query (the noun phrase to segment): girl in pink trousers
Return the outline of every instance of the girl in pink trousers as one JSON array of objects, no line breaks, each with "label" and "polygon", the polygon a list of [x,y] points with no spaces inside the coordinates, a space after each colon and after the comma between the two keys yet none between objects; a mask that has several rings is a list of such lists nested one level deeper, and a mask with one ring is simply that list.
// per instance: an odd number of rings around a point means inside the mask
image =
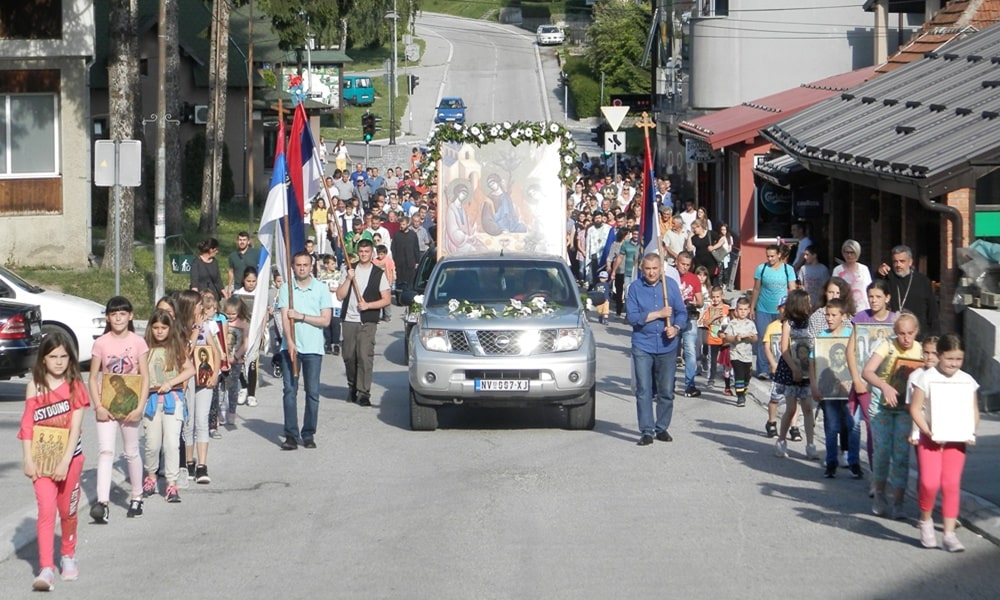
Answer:
[{"label": "girl in pink trousers", "polygon": [[[963,383],[975,390],[979,387],[975,380],[961,369],[964,357],[964,349],[961,339],[956,334],[945,334],[937,342],[938,365],[928,370],[914,384],[910,409],[913,423],[920,431],[917,445],[919,476],[918,502],[920,511],[919,527],[921,544],[929,549],[938,547],[932,514],[937,494],[941,491],[941,509],[943,520],[943,546],[951,553],[965,550],[955,533],[960,504],[961,480],[967,446],[975,444],[974,432],[979,423],[977,390],[970,394],[940,395],[941,385],[935,388],[936,383]],[[940,415],[942,410],[971,412],[974,416],[973,434],[968,441],[933,442],[932,405],[936,414]],[[970,402],[972,406],[961,406]]]},{"label": "girl in pink trousers", "polygon": [[[18,435],[23,447],[23,467],[25,475],[32,480],[38,506],[37,533],[40,572],[31,586],[34,591],[51,591],[55,581],[54,554],[55,520],[58,511],[61,531],[60,568],[63,581],[77,580],[78,574],[76,551],[80,478],[84,461],[81,439],[81,429],[84,410],[89,405],[89,397],[81,376],[74,346],[64,333],[56,332],[45,335],[40,345],[36,362],[26,389],[26,401]],[[52,444],[55,433],[41,428],[68,430],[65,450],[58,454],[58,446],[47,453],[41,445],[35,455],[32,451],[32,444]]]}]

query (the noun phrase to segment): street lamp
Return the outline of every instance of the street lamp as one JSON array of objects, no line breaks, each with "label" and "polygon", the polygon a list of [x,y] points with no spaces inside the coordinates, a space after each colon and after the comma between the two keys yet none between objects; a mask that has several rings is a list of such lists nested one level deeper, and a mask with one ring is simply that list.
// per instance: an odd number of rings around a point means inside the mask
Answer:
[{"label": "street lamp", "polygon": [[395,99],[398,94],[397,74],[398,54],[398,24],[399,16],[396,10],[396,2],[394,1],[394,6],[393,10],[385,15],[385,19],[391,19],[393,23],[393,57],[390,76],[390,113],[389,117],[390,125],[390,134],[389,145],[395,145],[396,141],[395,136]]},{"label": "street lamp", "polygon": [[305,46],[307,57],[307,75],[305,83],[306,90],[305,91],[307,97],[311,97],[311,81],[312,77],[311,50],[313,49],[315,38],[310,30],[310,18],[308,14],[303,11],[300,11],[299,16],[305,20],[306,26],[306,31]]}]

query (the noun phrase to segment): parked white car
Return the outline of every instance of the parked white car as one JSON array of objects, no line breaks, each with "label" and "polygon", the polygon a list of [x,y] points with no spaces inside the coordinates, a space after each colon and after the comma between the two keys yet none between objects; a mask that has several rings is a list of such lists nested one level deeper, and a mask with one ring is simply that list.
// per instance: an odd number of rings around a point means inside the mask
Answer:
[{"label": "parked white car", "polygon": [[77,344],[79,360],[83,362],[90,360],[95,339],[104,333],[105,323],[104,306],[90,300],[58,292],[46,290],[29,283],[8,269],[0,266],[0,297],[37,305],[41,308],[43,334],[58,328],[68,334]]},{"label": "parked white car", "polygon": [[539,46],[546,45],[556,45],[563,44],[565,40],[565,35],[563,31],[559,26],[553,25],[540,25],[536,31],[536,41]]}]

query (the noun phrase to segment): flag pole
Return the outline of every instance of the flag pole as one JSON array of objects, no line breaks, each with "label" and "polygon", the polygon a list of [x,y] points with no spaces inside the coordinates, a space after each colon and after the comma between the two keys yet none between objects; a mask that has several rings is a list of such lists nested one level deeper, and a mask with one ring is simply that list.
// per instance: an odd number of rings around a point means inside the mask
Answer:
[{"label": "flag pole", "polygon": [[[644,134],[645,150],[643,184],[644,201],[648,195],[652,197],[652,187],[653,183],[652,176],[652,163],[650,145],[650,129],[655,129],[656,125],[649,117],[648,112],[643,112],[641,118],[636,122],[635,127],[641,128]],[[663,267],[666,263],[662,244],[657,234],[655,242],[657,247],[657,252],[661,262],[661,283],[664,306],[668,306],[668,296],[666,282],[666,274]],[[657,210],[651,203],[643,201],[643,210]],[[654,212],[650,217],[650,222],[655,225],[660,217]],[[666,323],[668,329],[671,325],[671,318],[667,316]]]},{"label": "flag pole", "polygon": [[[292,265],[293,261],[290,249],[290,237],[289,220],[292,216],[287,214],[282,221],[286,273],[290,274],[288,279],[285,283],[288,287],[288,307],[286,314],[294,309],[294,286],[295,277]],[[285,333],[287,337],[287,348],[293,376],[298,376],[297,361],[297,353],[295,347],[294,324],[289,320]],[[284,123],[285,111],[283,107],[283,100],[279,96],[278,103],[278,112],[279,122]],[[287,207],[287,184],[284,188],[286,198],[285,203]]]},{"label": "flag pole", "polygon": [[[321,181],[321,186],[327,206],[327,210],[331,213],[334,213],[330,191],[325,182],[325,174],[317,153],[313,152],[311,159],[315,164],[318,171],[324,175],[324,177]],[[342,250],[346,248],[343,231],[338,220],[334,217],[332,220],[328,219],[328,222],[333,222],[339,243]],[[360,291],[356,280],[352,280],[352,287],[357,298],[361,298]],[[309,136],[315,149],[315,143],[310,127],[306,127],[305,130]],[[345,262],[350,264],[347,256],[345,253]]]}]

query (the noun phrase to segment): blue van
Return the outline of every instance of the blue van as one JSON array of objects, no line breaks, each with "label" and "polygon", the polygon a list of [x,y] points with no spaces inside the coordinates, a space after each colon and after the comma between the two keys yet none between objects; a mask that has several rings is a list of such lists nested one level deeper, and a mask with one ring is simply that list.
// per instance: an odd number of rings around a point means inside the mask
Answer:
[{"label": "blue van", "polygon": [[343,83],[343,98],[346,103],[357,106],[371,106],[374,102],[375,94],[372,80],[370,76],[362,75],[344,75],[342,79]]}]

